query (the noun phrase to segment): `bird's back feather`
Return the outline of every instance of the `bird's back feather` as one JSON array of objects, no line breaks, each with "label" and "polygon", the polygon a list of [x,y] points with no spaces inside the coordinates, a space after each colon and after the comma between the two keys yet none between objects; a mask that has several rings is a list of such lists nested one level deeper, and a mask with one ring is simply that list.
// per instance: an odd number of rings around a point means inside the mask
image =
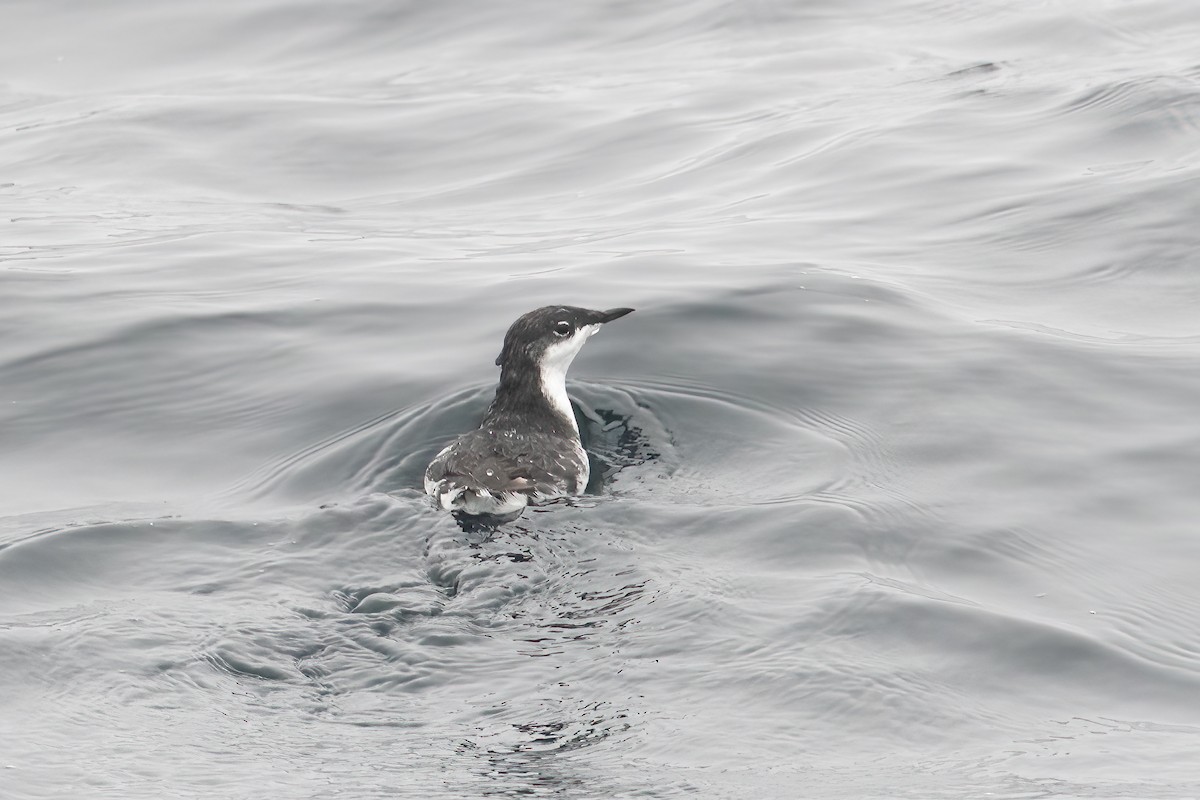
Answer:
[{"label": "bird's back feather", "polygon": [[427,469],[424,482],[426,492],[435,497],[442,508],[474,514],[487,513],[504,513],[522,508],[529,502],[557,496],[579,494],[586,485],[589,472],[586,454],[576,439],[551,433],[530,433],[492,428],[481,428],[463,435],[437,455]]}]

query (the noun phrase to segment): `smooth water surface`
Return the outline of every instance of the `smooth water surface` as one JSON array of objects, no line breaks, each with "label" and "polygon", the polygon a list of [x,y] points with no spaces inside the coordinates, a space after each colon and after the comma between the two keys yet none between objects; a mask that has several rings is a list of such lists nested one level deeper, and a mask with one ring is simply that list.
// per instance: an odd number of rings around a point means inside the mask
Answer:
[{"label": "smooth water surface", "polygon": [[[547,796],[569,798],[1200,798],[1200,146],[1200,5],[1169,0],[940,0],[430,3],[263,0],[169,3],[42,0],[0,8],[0,794],[5,798],[234,798]],[[502,332],[517,315],[544,303],[637,307],[585,347],[570,377],[604,486],[576,503],[544,507],[493,533],[461,531],[418,493],[423,466],[448,439],[474,425],[489,401]]]}]

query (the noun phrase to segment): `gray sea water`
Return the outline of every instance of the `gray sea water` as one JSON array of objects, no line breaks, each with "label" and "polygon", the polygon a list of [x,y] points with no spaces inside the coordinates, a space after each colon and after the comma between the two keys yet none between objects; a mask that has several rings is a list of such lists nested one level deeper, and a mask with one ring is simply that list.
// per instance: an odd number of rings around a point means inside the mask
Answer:
[{"label": "gray sea water", "polygon": [[[0,798],[147,798],[1199,798],[1200,778],[1200,4],[1175,0],[585,0],[72,2],[11,0],[0,8]],[[423,465],[487,407],[503,330],[519,314],[545,303],[637,307],[586,346],[570,373],[573,396],[605,423],[584,426],[606,482],[596,495],[533,512],[494,533],[464,533],[418,493]]]}]

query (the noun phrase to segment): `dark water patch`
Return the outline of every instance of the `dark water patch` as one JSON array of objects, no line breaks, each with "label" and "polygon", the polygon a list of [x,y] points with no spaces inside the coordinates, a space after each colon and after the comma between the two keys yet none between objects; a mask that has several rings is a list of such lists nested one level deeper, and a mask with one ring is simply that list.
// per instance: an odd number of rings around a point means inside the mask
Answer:
[{"label": "dark water patch", "polygon": [[992,74],[1001,71],[1002,65],[991,62],[982,62],[948,72],[946,78],[975,78]]}]

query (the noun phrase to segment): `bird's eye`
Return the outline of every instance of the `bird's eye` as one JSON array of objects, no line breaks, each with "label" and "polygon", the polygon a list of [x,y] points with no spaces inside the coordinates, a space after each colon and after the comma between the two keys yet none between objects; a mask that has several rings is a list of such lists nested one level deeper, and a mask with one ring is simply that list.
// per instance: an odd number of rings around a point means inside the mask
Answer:
[{"label": "bird's eye", "polygon": [[558,336],[565,336],[571,333],[572,327],[570,323],[566,321],[560,321],[554,324],[554,333]]}]

